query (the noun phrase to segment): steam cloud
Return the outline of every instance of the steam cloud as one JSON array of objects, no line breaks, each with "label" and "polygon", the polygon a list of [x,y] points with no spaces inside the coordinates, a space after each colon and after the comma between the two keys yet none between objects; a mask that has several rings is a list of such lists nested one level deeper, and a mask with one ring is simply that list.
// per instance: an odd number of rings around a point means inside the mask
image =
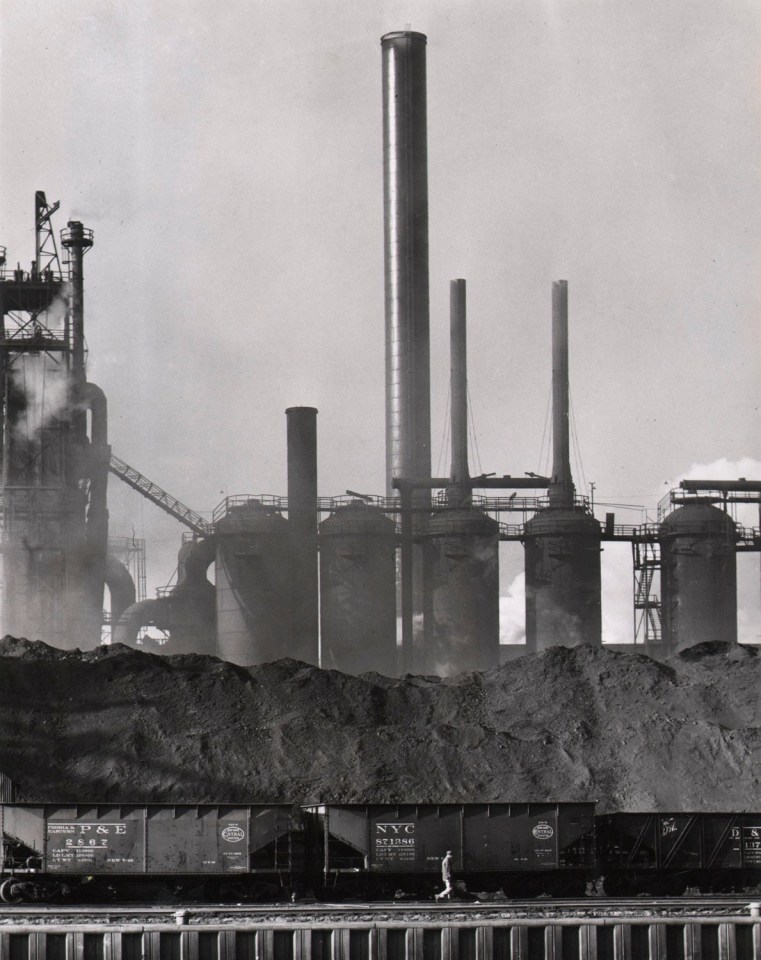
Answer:
[{"label": "steam cloud", "polygon": [[23,399],[23,406],[13,425],[14,436],[20,440],[32,441],[38,438],[42,431],[64,412],[67,406],[69,397],[69,381],[64,367],[45,353],[35,355],[26,354],[19,357],[13,362],[12,375],[15,388]]},{"label": "steam cloud", "polygon": [[[12,426],[13,435],[18,440],[31,442],[37,440],[45,427],[49,425],[65,411],[70,395],[68,375],[60,354],[50,354],[42,351],[38,353],[27,352],[19,354],[15,357],[9,371],[13,386],[21,402]],[[68,284],[61,293],[57,296],[41,316],[40,332],[43,336],[46,328],[58,337],[62,336],[64,319],[68,303]]]}]

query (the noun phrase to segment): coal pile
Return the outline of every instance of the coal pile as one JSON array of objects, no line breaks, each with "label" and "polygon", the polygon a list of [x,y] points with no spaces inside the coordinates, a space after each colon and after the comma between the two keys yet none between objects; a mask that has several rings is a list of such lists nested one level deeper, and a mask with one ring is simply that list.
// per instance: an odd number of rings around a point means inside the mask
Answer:
[{"label": "coal pile", "polygon": [[162,657],[116,645],[83,654],[7,637],[0,642],[0,770],[17,784],[20,799],[31,801],[170,802],[435,802],[597,800],[600,810],[757,810],[761,805],[761,659],[756,648],[703,643],[664,663],[594,647],[557,648],[513,661],[491,671],[442,679],[430,677],[385,678],[375,674],[353,677],[288,660],[246,668],[200,656]]}]

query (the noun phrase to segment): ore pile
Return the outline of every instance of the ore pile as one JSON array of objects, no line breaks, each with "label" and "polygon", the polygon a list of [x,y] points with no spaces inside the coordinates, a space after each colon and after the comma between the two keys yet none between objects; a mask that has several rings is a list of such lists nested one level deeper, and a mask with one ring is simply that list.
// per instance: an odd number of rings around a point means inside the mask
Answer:
[{"label": "ore pile", "polygon": [[203,656],[161,657],[117,645],[86,653],[56,650],[39,643],[6,638],[0,642],[0,770],[17,783],[20,799],[32,801],[275,802],[432,802],[598,800],[600,810],[749,810],[761,807],[761,659],[756,648],[704,643],[662,664],[641,656],[588,647],[558,648],[519,659],[491,671],[443,679],[428,677],[385,678],[374,674],[352,677],[287,660],[246,669]]}]

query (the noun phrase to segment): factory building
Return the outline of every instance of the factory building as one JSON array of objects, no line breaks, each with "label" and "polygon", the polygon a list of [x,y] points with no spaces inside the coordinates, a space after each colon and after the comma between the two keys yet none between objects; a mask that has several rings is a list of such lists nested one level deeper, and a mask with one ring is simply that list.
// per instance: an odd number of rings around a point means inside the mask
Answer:
[{"label": "factory building", "polygon": [[[738,527],[725,510],[732,499],[761,500],[761,483],[743,480],[724,486],[710,480],[674,493],[657,526],[621,527],[610,513],[602,525],[574,485],[570,467],[568,285],[563,279],[552,286],[552,475],[470,474],[468,454],[466,283],[458,278],[450,286],[451,467],[448,477],[431,476],[429,272],[425,35],[403,30],[382,37],[385,318],[386,488],[384,495],[318,496],[317,410],[294,406],[286,410],[287,497],[248,494],[224,499],[209,521],[113,454],[108,442],[106,396],[86,375],[83,258],[93,245],[92,231],[71,220],[59,241],[68,258],[61,263],[51,220],[56,210],[39,191],[35,199],[36,252],[30,269],[9,269],[0,247],[0,302],[2,319],[2,630],[62,647],[94,647],[110,629],[112,640],[133,645],[152,627],[168,637],[162,652],[210,654],[244,666],[286,657],[351,673],[455,673],[496,668],[505,654],[499,638],[499,543],[510,540],[524,546],[526,579],[526,645],[512,648],[512,653],[537,653],[557,645],[601,644],[601,549],[606,541],[632,544],[635,580],[634,603],[646,630],[630,648],[661,657],[703,640],[737,641],[736,552],[761,548],[759,532]],[[179,550],[177,581],[152,600],[144,595],[144,560],[136,543],[109,538],[107,500],[109,472],[189,528]],[[42,394],[59,400],[49,409],[37,401]],[[110,614],[103,620],[105,590],[110,594]]]},{"label": "factory building", "polygon": [[34,216],[36,247],[30,269],[7,269],[4,247],[0,249],[0,315],[3,327],[0,345],[0,393],[2,405],[2,632],[42,639],[61,647],[80,646],[93,647],[100,642],[105,586],[113,583],[112,608],[117,618],[134,597],[134,584],[122,561],[108,552],[107,482],[110,453],[107,434],[107,403],[102,389],[87,381],[84,330],[83,257],[93,244],[93,233],[78,221],[69,221],[59,240],[68,257],[64,274],[51,219],[59,204],[49,205],[42,190],[35,194]]}]

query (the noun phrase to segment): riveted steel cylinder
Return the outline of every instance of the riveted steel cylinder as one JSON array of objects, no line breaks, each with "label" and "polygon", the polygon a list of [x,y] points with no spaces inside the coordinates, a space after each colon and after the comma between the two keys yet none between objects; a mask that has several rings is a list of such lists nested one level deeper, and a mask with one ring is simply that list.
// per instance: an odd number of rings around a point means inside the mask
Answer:
[{"label": "riveted steel cylinder", "polygon": [[499,612],[498,523],[481,511],[473,508],[465,507],[444,511],[434,516],[429,524],[432,560],[433,627],[426,671],[445,676],[471,670],[486,670],[499,665]]},{"label": "riveted steel cylinder", "polygon": [[736,528],[734,522],[725,512],[710,504],[698,503],[678,507],[660,525],[662,617],[663,640],[672,650],[679,650],[706,641],[737,642]]},{"label": "riveted steel cylinder", "polygon": [[601,572],[600,568],[601,536],[600,523],[582,510],[560,510],[548,509],[539,513],[526,524],[524,532],[525,559],[526,625],[527,652],[538,652],[557,645],[574,646],[583,643],[598,645],[602,644],[601,625]]},{"label": "riveted steel cylinder", "polygon": [[360,500],[336,509],[320,526],[321,612],[321,666],[353,674],[375,671],[390,677],[397,674],[397,644],[395,558],[396,539],[394,522]]},{"label": "riveted steel cylinder", "polygon": [[216,568],[217,644],[219,658],[243,665],[262,663],[290,656],[293,627],[291,614],[292,564],[292,551],[287,522],[281,515],[257,501],[253,500],[232,509],[216,524],[217,542]]}]

